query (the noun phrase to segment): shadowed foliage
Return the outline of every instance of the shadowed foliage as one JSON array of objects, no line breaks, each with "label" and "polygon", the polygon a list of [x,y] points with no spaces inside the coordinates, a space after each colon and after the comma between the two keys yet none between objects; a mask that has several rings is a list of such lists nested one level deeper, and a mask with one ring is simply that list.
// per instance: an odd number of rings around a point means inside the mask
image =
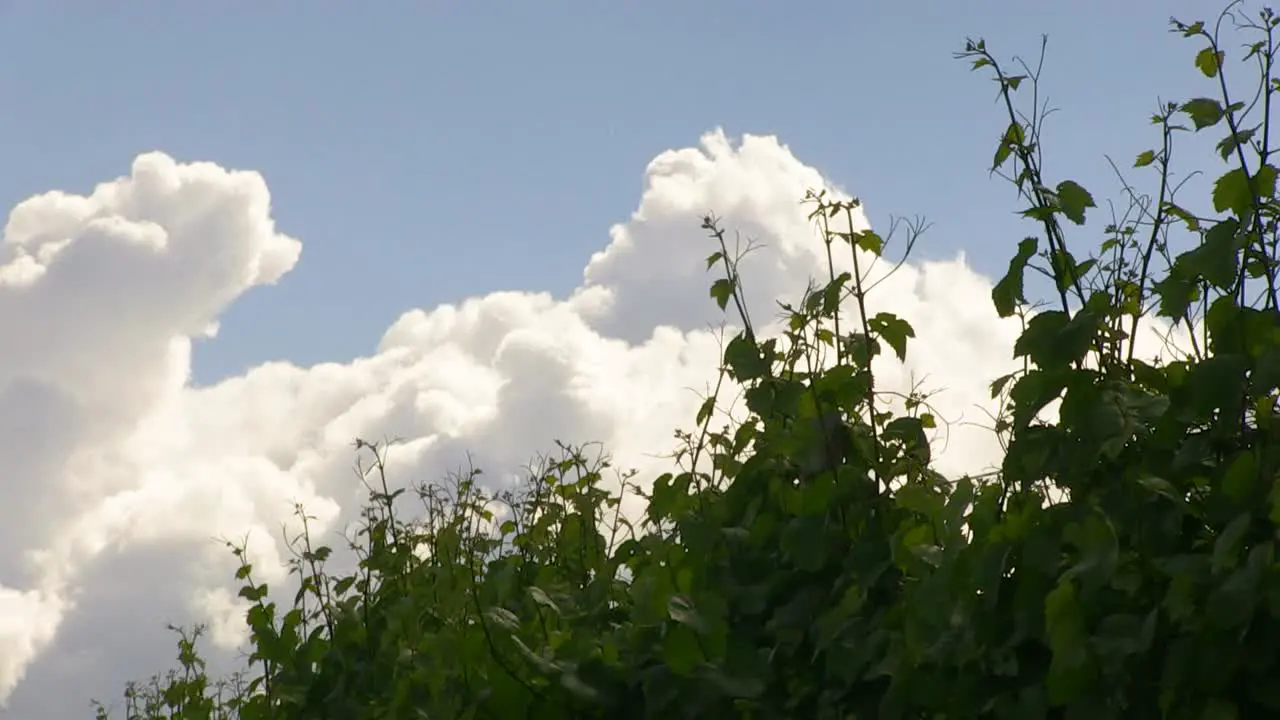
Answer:
[{"label": "shadowed foliage", "polygon": [[[1155,143],[1132,163],[1146,191],[1124,180],[1123,211],[1102,226],[1085,222],[1100,211],[1088,189],[1045,168],[1037,69],[1010,72],[976,39],[957,55],[994,79],[1008,123],[999,133],[991,170],[1011,183],[1036,234],[1023,240],[991,297],[997,313],[1024,322],[1014,350],[1022,369],[991,381],[1002,410],[993,425],[1007,451],[1001,468],[990,476],[945,478],[931,468],[929,437],[941,431],[925,396],[895,396],[876,387],[870,365],[878,355],[908,356],[913,328],[892,313],[867,311],[869,263],[893,243],[872,230],[848,231],[857,202],[813,192],[805,199],[832,272],[785,308],[784,332],[758,337],[724,230],[709,217],[711,296],[741,330],[724,345],[721,383],[700,409],[669,472],[652,480],[643,521],[634,526],[621,514],[622,496],[641,492],[591,455],[563,446],[513,491],[485,492],[474,473],[414,490],[426,511],[408,518],[382,472],[382,447],[358,442],[374,482],[350,573],[330,569],[331,549],[298,537],[293,607],[274,603],[238,547],[251,650],[244,673],[215,683],[196,650],[198,632],[180,631],[178,669],[134,686],[99,717],[213,719],[510,718],[723,718],[836,720],[882,718],[1280,718],[1280,534],[1280,418],[1280,287],[1276,287],[1280,211],[1270,138],[1276,15],[1232,9],[1214,24],[1172,22],[1195,53],[1188,69],[1206,80],[1207,95],[1162,105],[1151,119]],[[1202,207],[1182,203],[1173,162],[1181,143],[1211,133],[1225,166]],[[1224,29],[1244,37],[1243,64],[1254,82],[1237,84],[1223,44]],[[747,411],[725,428],[711,425],[731,386]],[[1136,350],[1139,335],[1155,330],[1169,338],[1159,362]]]}]

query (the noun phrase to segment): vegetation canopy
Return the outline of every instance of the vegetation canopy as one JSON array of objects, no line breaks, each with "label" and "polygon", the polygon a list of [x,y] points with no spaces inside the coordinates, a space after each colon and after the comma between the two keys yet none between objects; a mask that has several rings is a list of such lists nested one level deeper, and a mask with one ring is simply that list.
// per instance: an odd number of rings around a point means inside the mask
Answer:
[{"label": "vegetation canopy", "polygon": [[[607,461],[565,446],[515,491],[487,493],[472,473],[414,490],[427,507],[426,519],[403,520],[382,471],[383,447],[357,443],[375,481],[350,574],[327,569],[331,549],[298,537],[293,607],[274,603],[238,547],[252,648],[244,673],[216,682],[207,676],[194,632],[179,631],[179,669],[131,687],[111,711],[131,719],[589,718],[902,719],[1035,718],[1280,718],[1280,489],[1279,200],[1271,139],[1276,14],[1246,14],[1234,5],[1215,24],[1171,22],[1189,42],[1206,95],[1162,105],[1151,119],[1155,143],[1131,163],[1150,191],[1124,179],[1123,211],[1099,229],[1081,230],[1099,208],[1088,189],[1045,168],[1038,70],[1011,73],[976,39],[957,56],[994,79],[1008,123],[998,134],[991,171],[1011,182],[1037,234],[1022,240],[991,297],[999,316],[1022,318],[1018,372],[991,380],[1004,464],[990,476],[946,478],[933,470],[928,439],[940,423],[921,394],[896,397],[876,385],[870,366],[878,355],[908,356],[914,330],[901,317],[867,311],[869,260],[880,257],[894,234],[851,230],[858,202],[811,192],[805,200],[830,262],[828,278],[785,307],[784,332],[758,337],[726,232],[709,217],[711,297],[743,329],[725,344],[718,388],[703,404],[672,465],[644,494],[624,475],[620,492],[606,490]],[[1202,209],[1182,202],[1173,160],[1194,134],[1211,135],[1224,164]],[[743,394],[747,416],[717,430],[711,420],[729,387]],[[1137,344],[1145,332],[1168,338],[1160,361],[1144,357]],[[619,510],[626,495],[644,495],[645,515],[634,527]],[[1241,62],[1228,63],[1223,29],[1246,38]],[[1046,304],[1028,302],[1038,277],[1048,291]]]}]

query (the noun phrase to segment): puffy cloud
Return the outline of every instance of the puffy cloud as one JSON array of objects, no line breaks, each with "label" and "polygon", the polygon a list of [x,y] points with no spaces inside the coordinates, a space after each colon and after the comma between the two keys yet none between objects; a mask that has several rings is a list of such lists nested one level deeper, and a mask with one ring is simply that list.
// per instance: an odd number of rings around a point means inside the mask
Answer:
[{"label": "puffy cloud", "polygon": [[[302,245],[272,228],[266,184],[257,173],[231,172],[207,163],[180,165],[158,152],[138,156],[128,177],[101,184],[88,197],[52,192],[24,201],[10,212],[0,247],[0,327],[9,341],[0,366],[0,449],[5,478],[0,505],[0,604],[5,605],[0,631],[0,697],[12,691],[28,666],[45,650],[72,608],[94,602],[97,589],[79,582],[93,560],[107,547],[166,528],[136,523],[138,509],[164,501],[159,493],[142,494],[131,447],[145,441],[137,429],[154,421],[156,413],[182,397],[190,366],[190,339],[207,333],[226,306],[251,286],[275,282],[296,263]],[[169,472],[163,463],[145,472]]]},{"label": "puffy cloud", "polygon": [[[313,532],[330,535],[354,520],[366,492],[352,471],[352,439],[404,438],[392,451],[393,479],[401,483],[434,479],[471,461],[494,477],[518,470],[553,440],[602,443],[621,467],[651,472],[667,464],[675,428],[687,427],[715,375],[723,316],[709,299],[703,260],[714,248],[699,223],[711,211],[762,247],[742,262],[753,309],[772,320],[775,299],[795,299],[811,278],[825,275],[825,256],[799,201],[807,189],[832,185],[773,138],[748,136],[736,145],[718,130],[703,137],[699,147],[663,152],[647,167],[645,191],[633,216],[610,229],[608,246],[588,260],[581,286],[564,298],[521,290],[496,293],[429,310],[409,310],[389,328],[372,356],[305,367],[274,361],[207,388],[189,382],[191,340],[215,328],[220,313],[249,287],[277,282],[299,260],[300,243],[274,229],[267,186],[259,175],[147,154],[136,159],[130,175],[102,185],[86,198],[57,192],[32,198],[14,209],[5,230],[0,270],[0,331],[13,340],[0,362],[0,457],[6,478],[0,505],[0,697],[12,694],[12,711],[25,718],[74,717],[91,697],[116,698],[123,683],[168,665],[173,651],[163,623],[209,622],[213,640],[225,647],[241,640],[227,551],[211,537],[248,538],[258,580],[282,581],[282,522],[295,532],[294,503],[307,507]],[[879,369],[883,386],[905,391],[917,380],[944,391],[935,399],[944,418],[981,421],[989,380],[1009,367],[1016,322],[996,319],[988,301],[991,284],[959,259],[904,266],[875,291],[873,308],[895,311],[913,324],[917,334],[905,366],[886,360]],[[958,423],[941,458],[945,472],[982,468],[998,461],[999,448],[986,429]]]}]

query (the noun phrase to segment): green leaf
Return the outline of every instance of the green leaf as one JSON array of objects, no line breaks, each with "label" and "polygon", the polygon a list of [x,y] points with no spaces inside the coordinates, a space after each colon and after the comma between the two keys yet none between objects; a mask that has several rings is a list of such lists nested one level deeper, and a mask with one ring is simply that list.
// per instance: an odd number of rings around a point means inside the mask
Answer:
[{"label": "green leaf", "polygon": [[1222,482],[1222,488],[1226,496],[1237,501],[1245,501],[1251,499],[1253,494],[1258,487],[1260,479],[1257,459],[1252,451],[1245,451],[1238,454],[1230,464]]},{"label": "green leaf", "polygon": [[912,526],[905,526],[899,529],[900,547],[906,554],[895,553],[900,568],[907,572],[911,572],[920,567],[921,562],[925,566],[935,568],[939,566],[942,554],[940,546],[937,544],[933,528],[930,524],[920,523]]},{"label": "green leaf", "polygon": [[697,637],[693,630],[683,625],[678,624],[668,626],[662,654],[663,660],[669,669],[677,675],[686,676],[690,675],[702,661],[702,654]]},{"label": "green leaf", "polygon": [[1025,132],[1020,123],[1012,122],[1003,134],[993,159],[991,170],[997,170],[1007,161],[1014,149],[1025,141]]},{"label": "green leaf", "polygon": [[1172,574],[1162,604],[1173,621],[1180,622],[1193,616],[1197,611],[1196,584],[1195,578],[1187,572]]},{"label": "green leaf", "polygon": [[715,408],[716,396],[711,395],[702,402],[696,415],[696,422],[699,426],[704,425],[711,415]]},{"label": "green leaf", "polygon": [[1219,535],[1213,546],[1212,565],[1215,574],[1234,568],[1238,562],[1238,558],[1244,538],[1252,523],[1252,514],[1246,511],[1234,518]]},{"label": "green leaf", "polygon": [[706,257],[706,269],[709,270],[717,263],[724,258],[724,253],[717,251]]},{"label": "green leaf", "polygon": [[561,612],[559,607],[544,590],[535,586],[531,586],[528,591],[532,599],[539,605],[548,609],[557,614]]},{"label": "green leaf", "polygon": [[607,701],[599,690],[584,680],[577,671],[569,670],[560,674],[561,685],[567,690],[580,699],[588,702],[598,704]]},{"label": "green leaf", "polygon": [[[739,674],[729,674],[717,667],[711,670],[709,676],[719,689],[731,698],[752,699],[759,697],[766,688],[765,683],[758,677]],[[754,652],[753,648],[747,652]]]},{"label": "green leaf", "polygon": [[1200,288],[1194,275],[1189,275],[1186,268],[1180,266],[1175,262],[1174,266],[1166,277],[1153,285],[1153,289],[1159,298],[1158,313],[1162,317],[1181,319],[1188,310],[1191,304],[1200,298]]},{"label": "green leaf", "polygon": [[839,339],[842,351],[848,355],[849,361],[853,367],[860,368],[869,367],[870,361],[879,355],[882,349],[880,342],[876,339],[860,333],[851,333]]},{"label": "green leaf", "polygon": [[1117,566],[1119,554],[1119,545],[1114,528],[1105,516],[1099,512],[1092,512],[1087,515],[1084,520],[1067,526],[1065,539],[1077,549],[1080,559],[1064,574],[1063,578],[1078,577],[1087,580],[1087,576],[1093,575],[1108,581]]},{"label": "green leaf", "polygon": [[1050,253],[1050,262],[1057,288],[1061,291],[1072,287],[1085,278],[1086,274],[1096,265],[1096,260],[1090,258],[1078,264],[1068,250],[1055,250]]},{"label": "green leaf", "polygon": [[1176,504],[1180,506],[1185,503],[1185,498],[1168,480],[1155,476],[1146,475],[1139,478],[1137,482],[1141,486],[1151,492],[1165,497],[1171,500]]},{"label": "green leaf", "polygon": [[1193,214],[1184,208],[1173,202],[1167,202],[1163,204],[1163,210],[1171,216],[1181,220],[1189,231],[1197,232],[1201,229],[1199,219]]},{"label": "green leaf", "polygon": [[334,585],[333,591],[334,595],[340,597],[346,594],[354,584],[356,580],[356,576],[344,576],[337,581]]},{"label": "green leaf", "polygon": [[1244,145],[1251,141],[1257,129],[1247,129],[1228,135],[1216,145],[1220,155],[1224,160],[1228,160],[1231,154],[1235,152],[1242,145]]},{"label": "green leaf", "polygon": [[691,599],[682,595],[673,595],[668,601],[668,616],[676,622],[702,632],[706,627],[705,621],[698,613]]},{"label": "green leaf", "polygon": [[800,568],[812,572],[819,570],[826,562],[824,530],[822,518],[814,516],[797,516],[789,521],[782,535],[780,548],[786,556]]},{"label": "green leaf", "polygon": [[1255,368],[1251,374],[1251,391],[1254,398],[1264,398],[1256,409],[1258,417],[1271,417],[1275,409],[1264,404],[1273,391],[1280,387],[1280,348],[1272,347],[1261,353],[1257,359]]},{"label": "green leaf", "polygon": [[1086,672],[1088,639],[1074,584],[1069,580],[1062,580],[1046,596],[1044,603],[1045,625],[1052,657],[1046,682],[1050,702],[1055,705],[1061,705],[1070,701],[1086,687],[1089,678]]},{"label": "green leaf", "polygon": [[[1258,585],[1260,568],[1250,563],[1232,572],[1212,589],[1206,601],[1205,616],[1215,628],[1229,631],[1248,626],[1255,613],[1260,597]],[[1251,554],[1251,558],[1267,555],[1268,543],[1263,543]]]},{"label": "green leaf", "polygon": [[744,333],[737,336],[728,343],[725,350],[725,361],[735,378],[741,382],[747,382],[762,377],[768,373],[771,364],[762,355],[757,345],[747,337]]},{"label": "green leaf", "polygon": [[722,278],[715,281],[710,289],[710,296],[714,299],[721,310],[725,309],[734,291],[734,285],[732,281],[726,278]]},{"label": "green leaf", "polygon": [[1060,310],[1040,312],[1029,320],[1024,331],[1015,343],[1014,357],[1027,357],[1039,367],[1048,368],[1065,366],[1083,359],[1092,344],[1098,324],[1098,316],[1084,309],[1072,317]]},{"label": "green leaf", "polygon": [[1002,318],[1011,317],[1019,304],[1027,302],[1024,293],[1024,274],[1028,263],[1038,250],[1038,240],[1032,236],[1020,241],[1016,255],[1010,262],[1007,273],[992,289],[992,300],[998,314]]},{"label": "green leaf", "polygon": [[552,675],[556,673],[559,669],[555,663],[540,653],[534,651],[518,637],[511,638],[520,654],[540,671],[545,674]]},{"label": "green leaf", "polygon": [[1090,193],[1084,188],[1074,181],[1067,180],[1059,183],[1057,187],[1057,193],[1060,206],[1064,214],[1073,222],[1078,225],[1085,224],[1085,209],[1096,207],[1095,202]]},{"label": "green leaf", "polygon": [[1134,163],[1134,167],[1137,168],[1145,167],[1151,165],[1155,159],[1155,152],[1151,150],[1147,150],[1138,155]]},{"label": "green leaf", "polygon": [[1219,71],[1224,55],[1221,51],[1216,51],[1211,47],[1204,49],[1197,54],[1195,61],[1196,67],[1200,69],[1205,76],[1211,78],[1215,77]]},{"label": "green leaf", "polygon": [[881,256],[884,245],[884,241],[882,237],[870,229],[858,232],[852,235],[855,245],[861,249],[876,256]]},{"label": "green leaf", "polygon": [[[1240,409],[1242,392],[1247,385],[1248,359],[1237,354],[1221,353],[1209,357],[1193,365],[1185,380],[1186,395],[1180,404],[1182,411],[1207,420],[1216,414],[1221,418],[1234,417]],[[1213,334],[1213,322],[1206,321]],[[1228,307],[1232,298],[1225,296]]]},{"label": "green leaf", "polygon": [[851,273],[843,272],[831,281],[822,291],[821,295],[822,299],[821,310],[824,317],[831,317],[838,311],[840,302],[844,294],[846,285],[852,277]]},{"label": "green leaf", "polygon": [[1276,193],[1277,181],[1277,168],[1268,164],[1263,164],[1254,174],[1252,180],[1252,188],[1255,194],[1260,200],[1265,201],[1274,197]]},{"label": "green leaf", "polygon": [[871,330],[891,346],[900,361],[905,360],[907,340],[914,337],[914,330],[910,324],[894,315],[882,312],[869,319],[868,324]]},{"label": "green leaf", "polygon": [[1182,104],[1180,110],[1190,116],[1194,126],[1197,131],[1214,125],[1221,121],[1225,114],[1223,107],[1218,101],[1211,98],[1195,98]]},{"label": "green leaf", "polygon": [[499,607],[492,607],[485,613],[494,623],[512,632],[518,631],[520,626],[519,618],[513,613],[505,608]]},{"label": "green leaf", "polygon": [[[1010,391],[1010,397],[1014,404],[1014,422],[1015,428],[1021,429],[1026,427],[1036,414],[1054,400],[1059,398],[1064,388],[1066,373],[1060,367],[1051,372],[1038,368],[1033,368],[1018,379]],[[1015,442],[1010,448],[1019,446]]]},{"label": "green leaf", "polygon": [[1231,211],[1239,217],[1244,217],[1253,202],[1252,194],[1248,177],[1243,169],[1237,168],[1224,174],[1215,182],[1212,197],[1214,207],[1217,212]]},{"label": "green leaf", "polygon": [[1204,240],[1199,247],[1181,254],[1175,261],[1172,273],[1182,277],[1193,278],[1198,275],[1216,287],[1225,291],[1235,286],[1239,268],[1239,253],[1245,237],[1239,234],[1240,224],[1235,218],[1228,218],[1209,229],[1204,235]]},{"label": "green leaf", "polygon": [[889,439],[895,439],[901,442],[906,456],[921,467],[928,467],[931,460],[931,450],[925,430],[924,424],[920,418],[905,416],[890,421],[884,428],[884,438]]},{"label": "green leaf", "polygon": [[1125,613],[1110,615],[1102,620],[1093,641],[1100,652],[1118,659],[1123,657],[1147,652],[1151,646],[1154,639],[1159,609],[1152,609],[1145,616]]},{"label": "green leaf", "polygon": [[998,397],[1010,381],[1014,379],[1016,375],[1013,373],[1009,373],[998,378],[990,384],[990,388],[991,398],[994,399]]}]

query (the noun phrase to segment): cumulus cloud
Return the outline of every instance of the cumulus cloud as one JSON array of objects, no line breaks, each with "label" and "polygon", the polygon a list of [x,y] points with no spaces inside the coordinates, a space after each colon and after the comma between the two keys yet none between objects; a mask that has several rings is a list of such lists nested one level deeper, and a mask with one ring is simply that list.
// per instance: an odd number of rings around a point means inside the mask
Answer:
[{"label": "cumulus cloud", "polygon": [[[137,158],[129,175],[101,185],[86,197],[54,192],[26,200],[10,214],[0,255],[0,328],[11,341],[0,363],[0,453],[6,474],[0,501],[0,690],[21,718],[74,717],[91,697],[115,698],[123,682],[169,665],[173,650],[163,623],[209,622],[214,641],[227,648],[241,639],[226,549],[209,539],[248,537],[259,580],[282,581],[282,523],[291,523],[295,502],[306,506],[315,532],[332,534],[354,518],[366,492],[352,472],[352,439],[404,438],[392,453],[399,482],[435,479],[469,461],[494,475],[517,470],[553,441],[602,443],[620,466],[651,473],[667,464],[675,429],[688,426],[718,363],[722,315],[708,298],[703,260],[714,248],[698,225],[710,210],[762,248],[742,263],[753,308],[767,314],[825,272],[825,258],[799,203],[807,188],[836,188],[772,137],[747,136],[736,144],[719,131],[706,134],[697,147],[663,152],[647,166],[645,191],[633,215],[610,229],[606,246],[586,261],[582,284],[566,297],[514,290],[403,314],[368,357],[307,367],[273,361],[215,385],[195,388],[189,380],[191,339],[209,334],[227,306],[251,287],[277,282],[297,263],[302,245],[273,227],[268,189],[262,177],[150,153]],[[876,291],[874,303],[911,321],[918,333],[905,366],[885,360],[880,383],[902,391],[923,378],[945,418],[981,420],[990,403],[986,383],[1009,367],[1017,323],[996,318],[988,300],[991,284],[959,259],[905,265]],[[986,429],[954,424],[941,462],[945,473],[981,469],[999,461],[999,448]]]},{"label": "cumulus cloud", "polygon": [[[11,693],[29,665],[46,651],[70,611],[94,602],[95,590],[80,581],[105,550],[165,529],[137,522],[138,507],[158,508],[175,486],[141,479],[132,448],[146,442],[139,430],[183,396],[189,375],[191,338],[206,334],[229,303],[252,286],[275,282],[298,261],[301,243],[274,231],[266,182],[256,173],[230,172],[208,163],[180,165],[160,153],[138,156],[128,177],[101,184],[85,197],[55,191],[24,201],[10,212],[0,247],[0,327],[8,340],[0,368],[0,448],[5,474],[0,501],[0,663],[0,697]],[[146,473],[166,473],[164,464],[144,469]]]}]

